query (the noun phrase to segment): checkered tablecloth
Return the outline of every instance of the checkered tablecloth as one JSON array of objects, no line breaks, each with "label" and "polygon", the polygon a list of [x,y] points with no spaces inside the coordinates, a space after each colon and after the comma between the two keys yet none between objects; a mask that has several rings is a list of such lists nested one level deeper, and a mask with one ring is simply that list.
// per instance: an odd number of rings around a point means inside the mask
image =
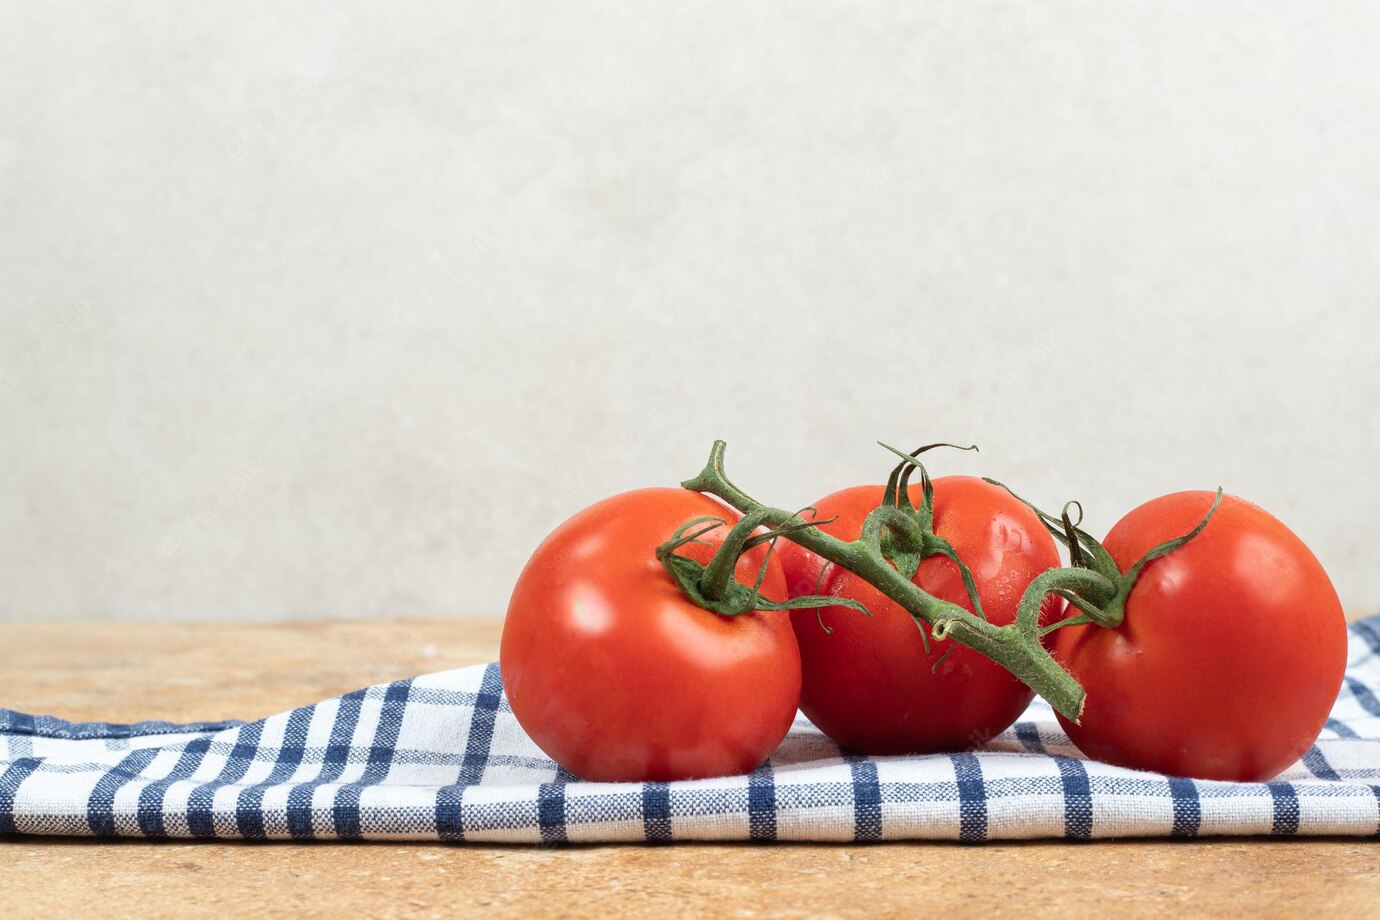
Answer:
[{"label": "checkered tablecloth", "polygon": [[688,782],[607,784],[581,782],[546,758],[522,732],[504,698],[497,665],[477,666],[371,687],[251,723],[75,723],[0,709],[0,833],[204,838],[375,839],[529,843],[706,840],[832,840],[1082,838],[1258,834],[1291,835],[1376,835],[1380,830],[1380,626],[1380,616],[1352,625],[1346,682],[1322,736],[1305,757],[1273,782],[1245,784],[1188,780],[1112,767],[1082,758],[1039,700],[1014,727],[978,751],[945,755],[871,758],[844,754],[801,716],[769,762],[750,775]]}]

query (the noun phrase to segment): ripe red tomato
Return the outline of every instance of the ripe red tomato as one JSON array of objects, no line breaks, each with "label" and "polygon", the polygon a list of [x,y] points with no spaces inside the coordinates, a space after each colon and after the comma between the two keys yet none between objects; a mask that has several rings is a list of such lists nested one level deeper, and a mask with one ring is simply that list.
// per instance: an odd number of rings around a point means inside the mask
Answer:
[{"label": "ripe red tomato", "polygon": [[[683,489],[655,488],[619,494],[585,509],[561,525],[536,550],[514,587],[503,632],[500,660],[502,678],[515,717],[540,748],[572,773],[589,781],[665,781],[746,773],[759,766],[783,739],[795,715],[800,691],[800,658],[787,613],[758,611],[729,618],[700,608],[685,597],[654,555],[657,548],[693,517],[716,516],[732,524],[741,516],[708,496]],[[678,552],[706,565],[730,528],[723,526],[702,536],[706,545],[686,544]],[[768,549],[760,545],[739,558],[737,580],[752,586]],[[762,595],[774,601],[785,600],[784,578],[776,558],[769,560]]]},{"label": "ripe red tomato", "polygon": [[[1091,625],[1064,628],[1054,633],[1054,654],[1083,685],[1088,694],[1079,725],[1059,717],[1071,740],[1088,756],[1119,766],[1206,779],[1257,781],[1272,778],[1303,755],[1315,741],[1338,695],[1346,662],[1346,626],[1339,598],[1320,563],[1296,535],[1262,508],[1228,494],[1204,530],[1185,545],[1147,564],[1128,595],[1123,623],[1110,630]],[[1215,497],[1212,492],[1190,491],[1159,497],[1129,512],[1110,532],[1103,544],[1123,572],[1154,546],[1187,533],[1205,516]]]},{"label": "ripe red tomato", "polygon": [[[794,611],[791,618],[800,644],[803,674],[801,708],[814,724],[844,748],[866,754],[896,754],[959,750],[983,744],[1012,724],[1030,702],[1033,693],[1000,665],[953,641],[933,642],[927,654],[918,626],[905,610],[851,573],[828,566],[818,593],[860,601],[873,613],[871,619],[844,607]],[[1037,574],[1060,564],[1056,544],[1032,510],[1005,490],[976,478],[955,476],[934,479],[934,532],[948,540],[972,572],[984,611],[991,622],[1002,626],[1013,621],[1024,589]],[[865,516],[882,501],[883,486],[860,486],[835,493],[814,504],[820,520],[838,518],[820,529],[842,540],[858,538]],[[922,561],[912,581],[932,594],[972,610],[958,567],[947,558],[932,556]],[[781,542],[780,551],[792,596],[813,593],[824,561],[803,548]],[[1042,616],[1058,609],[1057,599],[1043,607]],[[920,486],[911,486],[912,502],[920,502]],[[952,648],[952,653],[933,671],[936,662]]]}]

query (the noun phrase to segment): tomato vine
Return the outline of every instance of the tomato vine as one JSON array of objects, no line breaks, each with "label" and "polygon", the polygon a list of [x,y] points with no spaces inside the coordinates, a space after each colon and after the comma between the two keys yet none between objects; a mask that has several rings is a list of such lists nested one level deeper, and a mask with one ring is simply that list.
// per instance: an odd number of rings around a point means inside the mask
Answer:
[{"label": "tomato vine", "polygon": [[[703,471],[681,484],[687,489],[716,496],[745,516],[706,567],[674,552],[696,535],[685,532],[700,520],[688,523],[656,553],[684,593],[703,608],[730,615],[752,610],[841,605],[840,599],[807,595],[782,605],[761,599],[756,590],[724,577],[745,547],[781,537],[797,543],[831,563],[859,576],[907,611],[936,642],[951,638],[1002,665],[1065,717],[1077,723],[1085,706],[1085,688],[1050,655],[1041,638],[1062,626],[1090,623],[1111,627],[1120,623],[1125,599],[1145,564],[1187,543],[1206,526],[1222,497],[1191,532],[1155,547],[1125,573],[1120,572],[1106,551],[1070,518],[1068,505],[1057,519],[1030,505],[1053,535],[1069,548],[1072,564],[1037,575],[1023,594],[1015,621],[1002,627],[988,622],[977,599],[972,576],[953,548],[933,533],[932,486],[917,455],[937,444],[906,453],[887,447],[903,459],[891,475],[882,503],[866,517],[860,537],[849,542],[827,535],[800,514],[764,505],[733,484],[724,468],[725,441],[715,441]],[[959,568],[976,613],[927,593],[911,580],[921,557],[938,554],[950,558]],[[1077,613],[1053,624],[1039,624],[1040,609],[1051,594],[1064,598]],[[908,499],[908,481],[917,470],[921,477],[923,500],[917,508]],[[766,533],[748,536],[761,527],[770,528]]]}]

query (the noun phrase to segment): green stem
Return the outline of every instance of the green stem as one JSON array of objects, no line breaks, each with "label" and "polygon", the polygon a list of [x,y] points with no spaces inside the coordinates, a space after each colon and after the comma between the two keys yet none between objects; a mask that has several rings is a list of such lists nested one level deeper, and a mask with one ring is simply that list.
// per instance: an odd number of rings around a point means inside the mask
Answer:
[{"label": "green stem", "polygon": [[883,531],[889,531],[898,548],[919,553],[924,544],[924,531],[914,517],[893,506],[882,505],[870,512],[864,521],[859,540],[881,551],[881,540]]},{"label": "green stem", "polygon": [[738,559],[745,549],[745,545],[754,532],[763,522],[765,516],[757,511],[746,515],[735,524],[705,569],[701,584],[702,593],[711,600],[721,600],[725,598],[733,581]]},{"label": "green stem", "polygon": [[[993,625],[962,607],[927,593],[888,562],[878,547],[877,532],[882,525],[891,526],[889,518],[878,516],[873,532],[852,542],[840,541],[811,526],[784,534],[786,538],[864,579],[918,620],[928,625],[937,641],[949,637],[998,663],[1048,701],[1060,713],[1076,721],[1081,714],[1085,695],[1082,687],[1050,655],[1040,642],[1037,619],[1044,593],[1033,602],[1034,613],[1001,628]],[[716,496],[745,515],[760,516],[760,522],[774,529],[798,523],[794,513],[763,505],[734,485],[724,473],[725,442],[716,440],[705,468],[696,477],[681,484],[686,488]],[[1072,584],[1058,580],[1058,588]]]},{"label": "green stem", "polygon": [[[1118,592],[1118,584],[1094,570],[1074,567],[1050,569],[1040,574],[1032,581],[1022,597],[1017,611],[1016,624],[1023,631],[1039,631],[1038,617],[1045,600],[1051,594],[1072,591],[1093,607],[1099,608],[1111,602]],[[1114,622],[1109,621],[1100,625],[1114,626],[1120,619],[1119,615]],[[1079,609],[1089,614],[1088,609],[1080,605]]]}]

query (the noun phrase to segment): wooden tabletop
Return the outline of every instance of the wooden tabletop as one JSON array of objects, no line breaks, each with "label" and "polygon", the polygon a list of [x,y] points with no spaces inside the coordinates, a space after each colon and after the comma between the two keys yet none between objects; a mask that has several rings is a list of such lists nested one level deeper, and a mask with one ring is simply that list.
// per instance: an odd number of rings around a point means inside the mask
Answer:
[{"label": "wooden tabletop", "polygon": [[[211,909],[219,913],[248,914],[276,908],[317,916],[357,912],[386,917],[558,915],[562,916],[855,916],[902,913],[1067,916],[1133,916],[1179,915],[1352,917],[1380,915],[1380,845],[1370,840],[1218,840],[1137,842],[960,844],[599,846],[557,849],[468,845],[105,841],[0,836],[0,918],[51,915],[148,917]],[[92,624],[0,625],[0,706],[82,720],[256,718],[376,682],[495,659],[501,625],[491,619],[254,625]]]}]

